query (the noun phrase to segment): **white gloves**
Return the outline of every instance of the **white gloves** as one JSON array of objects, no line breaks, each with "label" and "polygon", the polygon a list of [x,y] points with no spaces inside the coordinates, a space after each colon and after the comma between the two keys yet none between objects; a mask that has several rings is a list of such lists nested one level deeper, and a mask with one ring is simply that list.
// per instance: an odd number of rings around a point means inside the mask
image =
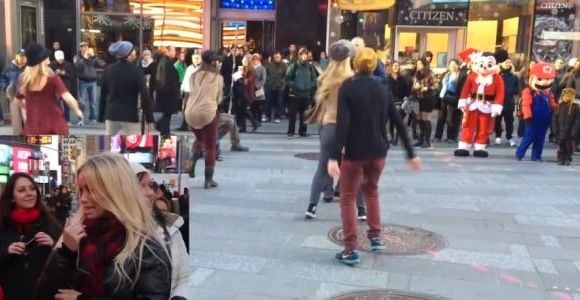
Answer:
[{"label": "white gloves", "polygon": [[491,111],[491,115],[492,117],[496,117],[501,115],[503,110],[503,106],[498,104],[492,104]]}]

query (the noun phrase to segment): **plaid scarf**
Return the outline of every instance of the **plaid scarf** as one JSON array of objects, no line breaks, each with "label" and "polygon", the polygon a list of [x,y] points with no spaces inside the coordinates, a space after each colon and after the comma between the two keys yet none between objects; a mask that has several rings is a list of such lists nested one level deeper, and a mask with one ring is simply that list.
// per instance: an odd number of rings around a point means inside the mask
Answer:
[{"label": "plaid scarf", "polygon": [[107,265],[112,264],[114,259],[120,252],[125,244],[126,236],[126,232],[124,226],[114,217],[107,217],[96,219],[83,221],[86,228],[87,237],[83,242],[79,251],[80,261],[79,268],[84,271],[79,279],[79,287],[78,291],[86,295],[94,297],[103,297],[108,295],[104,285],[104,280],[110,280],[110,278],[105,278],[105,269]]}]

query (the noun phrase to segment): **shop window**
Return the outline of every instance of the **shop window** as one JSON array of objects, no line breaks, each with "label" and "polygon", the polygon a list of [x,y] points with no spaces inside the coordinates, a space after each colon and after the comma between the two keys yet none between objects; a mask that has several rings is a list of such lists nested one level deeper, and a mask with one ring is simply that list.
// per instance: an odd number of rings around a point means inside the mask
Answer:
[{"label": "shop window", "polygon": [[433,60],[435,64],[431,66],[438,68],[446,68],[447,64],[448,55],[449,33],[427,33],[427,44],[426,49],[432,52],[434,56]]}]

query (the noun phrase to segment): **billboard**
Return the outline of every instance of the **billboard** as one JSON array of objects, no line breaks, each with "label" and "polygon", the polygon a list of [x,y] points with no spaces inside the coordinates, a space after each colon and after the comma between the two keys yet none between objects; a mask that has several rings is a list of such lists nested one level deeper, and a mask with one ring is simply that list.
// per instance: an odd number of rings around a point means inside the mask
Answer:
[{"label": "billboard", "polygon": [[536,0],[535,17],[533,38],[532,51],[534,57],[536,61],[553,62],[559,58],[567,61],[572,57],[574,44],[579,42],[577,38],[580,30],[580,24],[575,16],[576,12],[576,5],[574,0]]}]

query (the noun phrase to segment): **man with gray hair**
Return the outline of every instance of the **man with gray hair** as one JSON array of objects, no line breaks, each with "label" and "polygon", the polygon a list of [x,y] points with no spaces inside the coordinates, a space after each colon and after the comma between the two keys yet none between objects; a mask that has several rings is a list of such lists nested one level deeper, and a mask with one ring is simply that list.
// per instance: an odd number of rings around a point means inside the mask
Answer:
[{"label": "man with gray hair", "polygon": [[[383,63],[379,58],[377,61],[377,67],[372,75],[378,78],[377,79],[381,80],[381,83],[383,83],[383,79],[386,83],[387,76],[385,71],[385,67]],[[360,50],[366,47],[367,47],[365,41],[360,37],[354,37],[351,41],[351,42],[358,52]],[[372,49],[375,50],[376,52],[376,49]]]}]

